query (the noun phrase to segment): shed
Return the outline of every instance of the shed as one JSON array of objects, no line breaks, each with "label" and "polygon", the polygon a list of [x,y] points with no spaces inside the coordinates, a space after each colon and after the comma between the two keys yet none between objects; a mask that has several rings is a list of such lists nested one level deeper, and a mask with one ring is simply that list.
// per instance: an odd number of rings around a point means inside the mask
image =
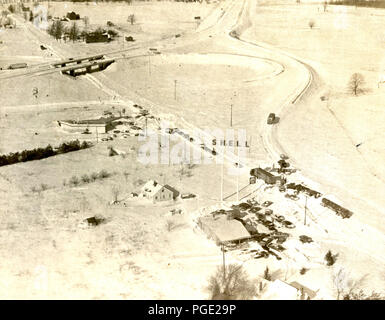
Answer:
[{"label": "shed", "polygon": [[299,283],[295,281],[293,282],[291,282],[290,285],[294,287],[301,292],[301,300],[314,299],[316,296],[318,294],[314,291]]}]

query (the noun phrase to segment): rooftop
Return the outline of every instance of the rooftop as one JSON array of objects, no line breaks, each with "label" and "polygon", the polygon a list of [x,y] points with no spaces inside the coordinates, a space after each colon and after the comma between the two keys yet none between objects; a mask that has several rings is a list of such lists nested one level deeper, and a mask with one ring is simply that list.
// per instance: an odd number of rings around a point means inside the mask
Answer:
[{"label": "rooftop", "polygon": [[240,221],[234,219],[228,220],[226,215],[215,216],[215,218],[211,216],[209,217],[201,217],[200,222],[211,230],[216,236],[219,240],[221,242],[233,241],[238,240],[246,239],[250,237],[249,233]]}]

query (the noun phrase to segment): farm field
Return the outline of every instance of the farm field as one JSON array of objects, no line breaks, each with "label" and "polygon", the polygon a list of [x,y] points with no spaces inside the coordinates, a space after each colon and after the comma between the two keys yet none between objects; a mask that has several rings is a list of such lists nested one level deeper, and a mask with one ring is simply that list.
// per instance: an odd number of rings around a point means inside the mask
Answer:
[{"label": "farm field", "polygon": [[[343,272],[344,290],[355,280],[367,292],[383,292],[385,252],[384,201],[385,158],[383,137],[385,114],[382,106],[385,96],[385,85],[377,83],[385,71],[382,27],[385,17],[382,10],[328,5],[326,12],[319,3],[281,1],[225,0],[197,3],[158,1],[133,1],[132,5],[117,3],[96,3],[44,2],[53,18],[73,11],[89,18],[91,30],[112,21],[120,36],[110,43],[59,42],[17,16],[18,28],[0,31],[0,67],[19,62],[27,62],[31,69],[0,71],[0,155],[76,140],[93,142],[92,148],[0,167],[0,258],[0,297],[45,299],[209,299],[208,280],[222,262],[221,248],[198,225],[199,218],[228,210],[236,213],[235,205],[257,202],[255,211],[245,210],[247,217],[241,224],[256,226],[258,235],[284,232],[288,237],[274,253],[262,258],[255,253],[265,249],[262,239],[226,246],[226,262],[241,264],[253,281],[262,287],[265,267],[272,271],[272,280],[296,281],[317,292],[317,299],[338,299],[335,277],[338,272]],[[193,134],[202,129],[245,130],[248,147],[242,149],[244,158],[228,154],[223,167],[219,161],[222,149],[210,150],[210,163],[195,164],[141,163],[142,152],[163,151],[164,141],[158,140],[144,151],[143,146],[160,127],[161,119],[169,126]],[[49,69],[49,61],[98,53],[117,60],[105,70],[75,77],[61,74],[59,69]],[[95,119],[112,113],[122,122],[106,134],[67,133],[56,121]],[[150,180],[169,185],[182,194],[192,194],[196,197],[154,203],[141,197],[142,187]],[[171,139],[171,153],[180,149],[178,156],[186,157],[187,150],[203,152],[199,139],[182,138],[181,131],[162,135]],[[250,168],[264,168],[286,183],[271,185],[260,179],[250,183]],[[352,217],[344,219],[322,204],[322,196],[354,212]],[[347,90],[348,81],[354,72],[363,74],[365,82],[357,97]],[[320,192],[320,198],[301,193],[289,196],[288,182],[302,184]],[[273,299],[280,294],[260,289],[253,299]],[[330,250],[338,258],[333,266],[325,264],[325,254]],[[278,171],[279,158],[290,162],[289,172]],[[269,228],[264,223],[251,224],[261,215],[272,223]],[[276,113],[276,122],[272,125],[265,123],[269,113]],[[125,35],[132,35],[137,40],[129,45],[122,40]],[[91,217],[101,219],[99,226],[85,221]],[[40,66],[47,69],[45,74],[32,73]],[[290,227],[278,221],[279,216],[286,217]],[[300,240],[305,234],[313,240],[307,244]],[[233,173],[236,166],[241,166],[239,178]],[[126,18],[134,13],[135,23],[131,24]],[[198,25],[196,15],[204,20]]]}]

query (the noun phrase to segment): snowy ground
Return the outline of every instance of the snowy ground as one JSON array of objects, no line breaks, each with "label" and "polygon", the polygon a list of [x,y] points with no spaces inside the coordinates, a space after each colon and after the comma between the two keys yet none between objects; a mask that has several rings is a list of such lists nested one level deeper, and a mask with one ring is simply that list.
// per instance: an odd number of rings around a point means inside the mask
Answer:
[{"label": "snowy ground", "polygon": [[[383,215],[383,142],[379,135],[383,130],[383,113],[380,108],[383,95],[376,82],[383,56],[380,39],[383,31],[378,28],[384,18],[381,11],[349,8],[341,12],[331,6],[325,14],[318,5],[259,5],[252,1],[224,1],[216,11],[213,5],[190,4],[180,21],[174,13],[181,13],[181,3],[152,3],[124,7],[134,10],[141,27],[137,32],[143,41],[154,39],[148,35],[159,27],[156,38],[182,31],[190,31],[180,40],[156,41],[163,55],[119,60],[104,72],[73,80],[58,74],[33,78],[18,78],[1,82],[0,130],[3,139],[0,144],[1,154],[71,138],[56,130],[52,121],[77,116],[85,118],[98,113],[117,95],[126,102],[135,101],[158,115],[168,115],[178,125],[229,128],[230,104],[234,107],[233,128],[246,130],[252,146],[246,163],[254,167],[263,164],[271,166],[280,147],[290,156],[290,162],[300,170],[288,178],[304,183],[353,210],[353,218],[343,220],[330,210],[320,206],[320,199],[309,199],[307,203],[307,223],[303,226],[304,196],[297,201],[289,200],[275,188],[267,189],[259,184],[242,190],[240,197],[254,196],[261,202],[271,199],[273,211],[282,214],[296,225],[287,241],[282,259],[249,259],[236,250],[227,254],[228,261],[243,263],[253,278],[259,278],[267,265],[282,280],[299,282],[320,293],[320,297],[336,298],[331,276],[342,267],[352,279],[366,278],[364,289],[381,291],[383,287],[384,244]],[[90,149],[38,161],[19,164],[0,168],[2,264],[0,280],[4,289],[0,295],[6,298],[127,298],[180,299],[207,298],[207,278],[222,261],[220,249],[192,224],[199,208],[218,205],[220,198],[220,165],[196,165],[190,177],[180,175],[179,166],[155,165],[144,166],[137,162],[136,155],[108,157],[108,143],[101,143]],[[180,191],[198,193],[198,198],[170,205],[138,205],[126,208],[106,205],[111,201],[113,186],[120,186],[121,197],[137,189],[150,178],[170,184]],[[59,57],[87,53],[91,50],[82,44],[56,43],[43,34],[24,28],[15,30],[21,43],[11,42],[10,33],[0,35],[10,46],[3,46],[7,56],[2,63],[9,63],[9,56],[15,55],[18,62],[27,56],[33,56],[30,61],[46,58],[37,49],[41,41],[50,44]],[[91,23],[104,24],[102,5],[93,10],[91,6],[55,3],[56,15],[71,10],[90,15]],[[369,90],[363,95],[352,97],[345,92],[346,84],[352,72],[364,73]],[[113,174],[107,179],[74,187],[62,184],[74,175],[90,174],[105,169]],[[316,75],[306,95],[295,104],[288,103],[307,85],[309,73],[307,67],[285,53],[292,55],[313,67]],[[81,220],[95,214],[101,214],[107,219],[105,224],[89,229],[79,228]],[[131,139],[114,139],[113,146],[125,152],[138,147],[138,141]],[[275,112],[281,117],[279,125],[272,131],[265,125],[268,112]],[[236,178],[225,174],[224,195],[232,195],[236,189]],[[336,266],[327,267],[323,258],[328,249],[339,254]],[[197,29],[187,20],[198,14],[209,17]],[[118,23],[124,24],[126,13],[120,5],[113,5]],[[165,217],[172,207],[182,207],[186,213],[182,216]],[[311,236],[315,243],[303,245],[297,238],[303,234]],[[174,219],[178,227],[170,231],[166,228],[166,219]],[[239,178],[241,188],[248,183],[248,171]],[[32,94],[34,86],[41,88],[38,102]],[[356,32],[362,29],[371,36],[368,41]],[[236,29],[240,40],[228,36],[232,28]],[[145,13],[162,22],[149,24]],[[347,19],[347,28],[336,24],[342,17]],[[32,192],[42,184],[47,184],[49,190]],[[170,14],[174,18],[168,27],[164,22]],[[308,27],[309,19],[316,21],[313,30]],[[303,276],[299,272],[301,267],[310,269]],[[226,206],[236,199],[234,195],[227,199]],[[326,103],[320,100],[321,94],[329,98]],[[174,98],[174,79],[178,99]],[[23,52],[22,48],[32,48],[31,52]],[[84,104],[90,105],[90,110],[83,110]]]}]

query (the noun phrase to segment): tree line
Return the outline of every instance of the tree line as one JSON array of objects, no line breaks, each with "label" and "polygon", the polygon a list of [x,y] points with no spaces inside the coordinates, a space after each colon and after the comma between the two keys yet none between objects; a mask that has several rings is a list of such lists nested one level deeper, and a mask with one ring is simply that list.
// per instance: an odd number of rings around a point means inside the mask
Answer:
[{"label": "tree line", "polygon": [[37,148],[29,150],[24,150],[20,152],[10,153],[7,155],[0,155],[0,167],[2,166],[9,165],[17,163],[43,159],[46,158],[57,155],[88,148],[92,146],[92,144],[85,141],[81,143],[77,140],[68,142],[63,142],[58,148],[54,149],[49,145],[44,148]]},{"label": "tree line", "polygon": [[381,8],[385,8],[385,0],[338,0],[330,2],[330,4],[335,5],[344,5],[349,6],[364,7]]}]

